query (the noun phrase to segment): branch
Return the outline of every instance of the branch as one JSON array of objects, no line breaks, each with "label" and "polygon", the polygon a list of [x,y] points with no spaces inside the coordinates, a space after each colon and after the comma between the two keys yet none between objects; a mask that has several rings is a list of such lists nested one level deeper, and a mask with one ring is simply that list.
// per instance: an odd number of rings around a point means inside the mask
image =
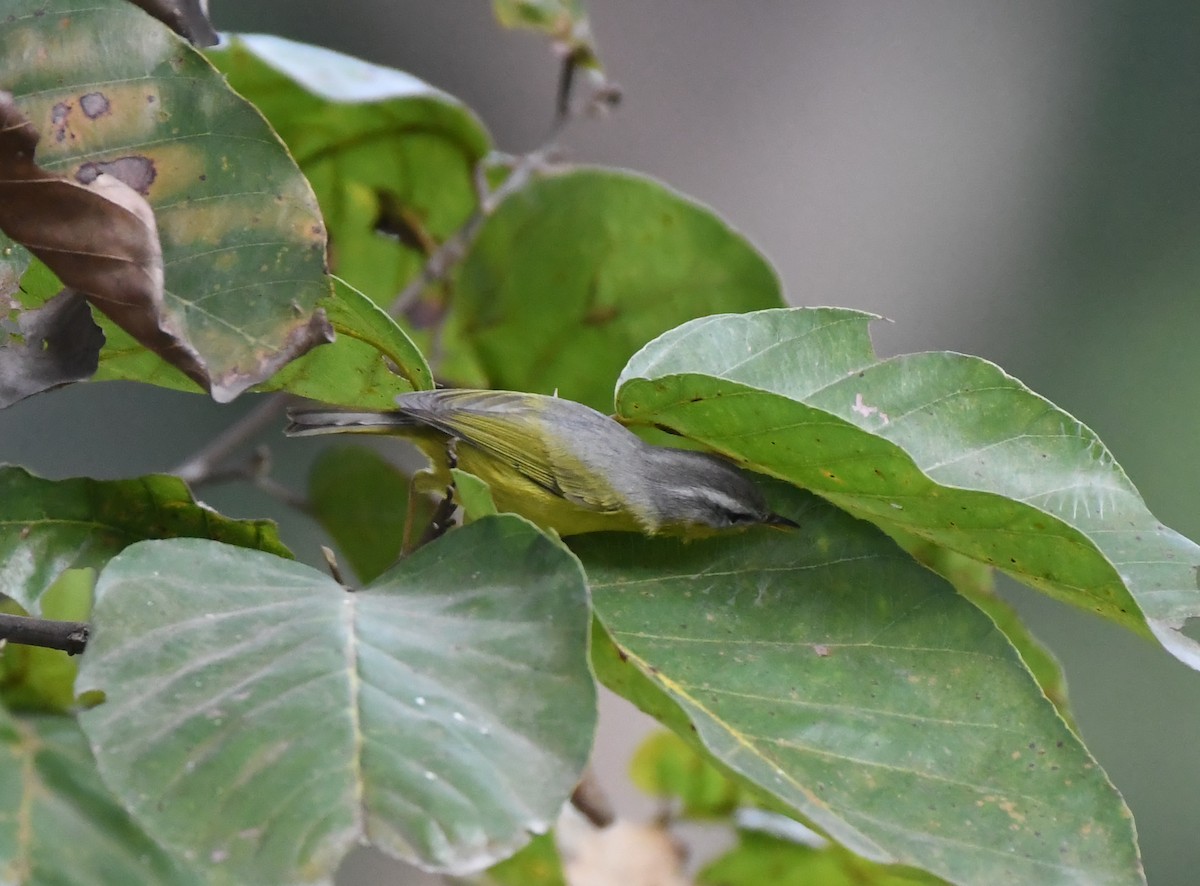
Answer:
[{"label": "branch", "polygon": [[589,766],[584,772],[580,781],[572,793],[570,799],[570,804],[597,828],[605,828],[611,825],[616,819],[612,805],[602,788],[593,769]]},{"label": "branch", "polygon": [[207,444],[175,468],[170,473],[181,478],[190,485],[195,486],[210,482],[226,458],[253,437],[277,421],[294,399],[290,394],[278,393],[270,396],[236,422],[228,427]]},{"label": "branch", "polygon": [[73,655],[83,653],[89,638],[89,627],[86,622],[58,621],[21,616],[0,614],[0,639],[19,644],[61,650]]},{"label": "branch", "polygon": [[[555,114],[549,132],[539,148],[516,158],[508,177],[493,191],[489,191],[481,167],[476,169],[476,188],[479,198],[478,206],[459,229],[430,254],[418,275],[397,295],[389,309],[393,317],[404,317],[429,286],[444,279],[453,267],[459,263],[476,237],[484,221],[508,196],[524,187],[535,174],[544,170],[554,162],[559,151],[556,139],[576,115],[571,103],[581,56],[577,53],[569,53],[562,61],[556,93]],[[620,88],[607,82],[588,100],[587,111],[615,105],[620,99]]]},{"label": "branch", "polygon": [[527,184],[532,176],[549,166],[558,150],[556,144],[550,143],[543,147],[519,157],[514,164],[509,175],[499,187],[489,193],[483,185],[478,206],[458,230],[444,241],[429,257],[419,273],[397,296],[389,308],[389,313],[395,317],[404,316],[429,286],[444,279],[453,267],[460,262],[475,239],[484,221],[504,199]]},{"label": "branch", "polygon": [[310,502],[302,495],[295,492],[271,477],[272,463],[271,450],[267,445],[258,446],[244,461],[223,467],[214,467],[192,483],[193,488],[202,485],[215,485],[232,482],[245,482],[262,491],[284,505],[304,513],[311,514],[312,508]]}]

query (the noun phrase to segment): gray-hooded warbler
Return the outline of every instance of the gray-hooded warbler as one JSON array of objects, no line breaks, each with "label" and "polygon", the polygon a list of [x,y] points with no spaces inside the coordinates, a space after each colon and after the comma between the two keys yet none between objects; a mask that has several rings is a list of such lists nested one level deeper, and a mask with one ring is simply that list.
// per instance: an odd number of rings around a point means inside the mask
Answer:
[{"label": "gray-hooded warbler", "polygon": [[581,404],[551,396],[502,391],[451,389],[408,393],[397,397],[397,409],[386,412],[355,412],[320,410],[292,410],[286,433],[291,436],[351,433],[394,435],[411,440],[432,462],[427,476],[439,488],[451,486],[450,462],[488,482],[498,509],[516,513],[563,535],[609,530],[682,535],[705,534],[713,530],[758,524],[795,527],[796,523],[771,511],[759,489],[730,463],[714,455],[648,444],[610,417]]}]

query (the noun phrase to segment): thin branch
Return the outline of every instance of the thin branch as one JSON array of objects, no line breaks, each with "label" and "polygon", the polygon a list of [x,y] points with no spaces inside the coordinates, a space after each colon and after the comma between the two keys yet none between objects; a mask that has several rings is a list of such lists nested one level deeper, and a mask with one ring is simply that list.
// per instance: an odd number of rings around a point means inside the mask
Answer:
[{"label": "thin branch", "polygon": [[277,420],[296,399],[290,394],[278,393],[268,397],[240,419],[230,425],[207,444],[169,472],[180,478],[194,487],[211,481],[220,469],[222,463],[236,450]]},{"label": "thin branch", "polygon": [[308,499],[274,479],[270,475],[272,464],[271,450],[266,445],[257,447],[251,455],[242,462],[213,469],[199,479],[192,482],[193,487],[204,485],[217,485],[230,482],[246,482],[287,506],[304,513],[310,513],[312,509]]},{"label": "thin branch", "polygon": [[570,801],[572,806],[597,828],[606,828],[614,822],[616,817],[610,801],[601,787],[593,769],[589,766],[584,772],[582,779],[571,794]]},{"label": "thin branch", "polygon": [[297,400],[292,394],[278,393],[268,397],[240,419],[234,422],[207,444],[170,472],[195,489],[205,485],[215,485],[229,482],[246,481],[288,507],[307,513],[311,510],[307,499],[270,477],[271,463],[270,449],[262,445],[241,463],[227,464],[226,460],[240,447],[279,420],[287,408]]},{"label": "thin branch", "polygon": [[417,549],[435,540],[445,534],[454,525],[453,516],[457,508],[453,500],[451,488],[447,489],[446,495],[439,503],[430,519],[429,523],[416,545]]},{"label": "thin branch", "polygon": [[42,647],[64,651],[71,655],[83,653],[89,638],[89,625],[83,622],[59,621],[12,615],[0,614],[0,640],[6,640],[17,644]]},{"label": "thin branch", "polygon": [[579,66],[579,49],[569,53],[563,58],[560,68],[556,96],[554,128],[552,132],[552,139],[557,132],[572,116],[571,100],[576,72]]},{"label": "thin branch", "polygon": [[429,286],[442,280],[460,262],[475,239],[485,220],[505,198],[524,187],[533,175],[551,165],[558,149],[551,144],[518,158],[509,175],[499,187],[482,195],[478,206],[458,230],[444,241],[429,257],[419,273],[396,297],[389,308],[389,313],[396,318],[406,314]]},{"label": "thin branch", "polygon": [[352,590],[346,581],[338,563],[333,549],[325,545],[321,545],[320,549],[324,560],[332,578],[339,584],[348,590]]},{"label": "thin branch", "polygon": [[[550,130],[540,147],[517,158],[507,178],[494,190],[489,191],[481,163],[475,170],[478,205],[461,227],[430,254],[420,272],[394,299],[388,311],[394,317],[404,316],[429,286],[446,278],[451,270],[462,260],[486,219],[507,197],[526,186],[531,178],[551,165],[559,152],[557,141],[560,134],[574,116],[571,101],[579,65],[579,54],[571,53],[563,59],[559,72],[554,116]],[[605,98],[604,103],[612,103],[613,99]]]}]

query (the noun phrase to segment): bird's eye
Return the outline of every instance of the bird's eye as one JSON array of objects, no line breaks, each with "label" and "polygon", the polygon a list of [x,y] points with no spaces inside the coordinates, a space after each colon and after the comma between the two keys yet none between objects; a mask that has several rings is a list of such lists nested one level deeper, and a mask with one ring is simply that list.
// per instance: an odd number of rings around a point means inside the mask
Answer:
[{"label": "bird's eye", "polygon": [[755,514],[744,511],[727,510],[723,515],[728,526],[735,526],[751,524],[760,522],[760,518]]}]

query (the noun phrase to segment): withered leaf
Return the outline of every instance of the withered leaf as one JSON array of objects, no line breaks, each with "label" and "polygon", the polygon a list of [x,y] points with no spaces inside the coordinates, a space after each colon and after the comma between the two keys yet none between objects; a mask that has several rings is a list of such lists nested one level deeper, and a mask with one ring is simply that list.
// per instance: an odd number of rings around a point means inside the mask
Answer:
[{"label": "withered leaf", "polygon": [[79,293],[67,289],[38,308],[17,313],[12,321],[0,314],[0,408],[4,408],[20,400],[38,393],[91,377],[97,369],[100,350],[105,340],[103,333],[92,317],[86,301]]},{"label": "withered leaf", "polygon": [[206,390],[213,388],[203,360],[164,307],[162,253],[152,210],[144,198],[115,176],[99,172],[86,183],[69,180],[39,168],[33,160],[39,133],[16,106],[11,94],[0,90],[0,229],[43,261],[69,287],[80,292],[135,339],[183,371]]}]

